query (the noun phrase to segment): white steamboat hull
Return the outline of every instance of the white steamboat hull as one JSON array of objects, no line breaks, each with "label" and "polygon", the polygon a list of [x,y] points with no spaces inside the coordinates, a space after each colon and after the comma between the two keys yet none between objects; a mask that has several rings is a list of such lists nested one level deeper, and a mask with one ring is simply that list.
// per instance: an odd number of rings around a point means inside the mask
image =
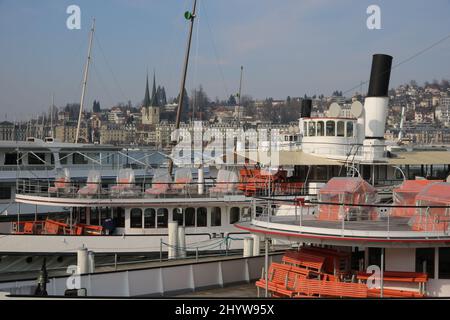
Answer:
[{"label": "white steamboat hull", "polygon": [[[117,235],[111,236],[103,235],[97,236],[93,235],[87,236],[53,235],[16,235],[12,234],[8,235],[4,234],[0,236],[0,253],[4,253],[40,254],[47,253],[51,254],[62,253],[76,253],[78,249],[84,247],[91,251],[98,253],[149,253],[162,251],[167,252],[168,235]],[[211,234],[197,234],[186,235],[186,246],[189,252],[202,251],[215,251],[226,250],[225,238],[213,238]],[[236,239],[243,238],[246,234],[233,234],[229,235],[235,239],[228,242],[228,250],[242,249],[244,242]]]}]

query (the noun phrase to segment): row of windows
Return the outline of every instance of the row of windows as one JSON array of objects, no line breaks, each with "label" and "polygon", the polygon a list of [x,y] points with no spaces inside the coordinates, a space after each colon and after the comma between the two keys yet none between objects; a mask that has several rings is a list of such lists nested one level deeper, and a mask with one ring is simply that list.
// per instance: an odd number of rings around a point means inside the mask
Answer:
[{"label": "row of windows", "polygon": [[327,121],[308,121],[304,122],[304,129],[303,131],[305,136],[328,136],[349,137],[353,137],[354,131],[354,125],[352,121],[345,121],[341,120],[337,121],[329,120]]},{"label": "row of windows", "polygon": [[[102,208],[74,208],[75,219],[80,223],[95,225],[102,225],[107,218],[112,218],[115,223],[116,227],[125,228],[125,210],[122,208],[112,208],[104,207]],[[165,208],[156,209],[152,208],[140,209],[142,208],[133,208],[130,212],[130,228],[167,228],[169,217],[169,210]],[[207,227],[207,209],[203,207],[198,208],[185,208],[187,209],[177,208],[173,209],[172,214],[173,221],[178,221],[179,225],[187,227]],[[222,222],[221,211],[221,207],[215,207],[211,209],[210,218],[211,226],[221,226]],[[238,222],[240,215],[240,207],[234,207],[230,209],[230,224]],[[90,218],[88,222],[86,211],[90,211]]]},{"label": "row of windows", "polygon": [[71,154],[61,153],[60,156],[60,163],[63,164],[67,164],[68,162],[68,158],[71,157],[72,157],[72,163],[75,164],[86,164],[88,163],[88,159],[83,155],[79,153],[75,153]]},{"label": "row of windows", "polygon": [[0,199],[3,200],[7,200],[11,199],[11,187],[9,186],[0,186]]},{"label": "row of windows", "polygon": [[151,208],[148,208],[143,211],[142,209],[138,208],[133,208],[130,212],[130,228],[142,228],[144,225],[144,228],[167,228],[168,224],[168,209],[164,208],[155,209]]},{"label": "row of windows", "polygon": [[[125,227],[125,210],[119,207],[115,208],[102,207],[104,208],[73,208],[74,217],[78,223],[94,225],[102,225],[105,220],[111,217],[115,223],[116,227],[123,228]],[[90,217],[88,222],[87,215],[87,209],[90,213]]]},{"label": "row of windows", "polygon": [[[168,209],[164,208],[160,208],[156,210],[152,208],[147,208],[143,210],[139,208],[133,208],[130,212],[130,228],[167,228],[168,222]],[[207,209],[204,207],[194,208],[190,207],[185,209],[181,208],[174,208],[172,211],[172,220],[177,221],[180,226],[191,227],[207,227]],[[211,209],[210,216],[210,226],[221,226],[222,222],[221,207],[215,207]],[[236,207],[230,208],[230,224],[238,222],[240,214],[240,208]]]},{"label": "row of windows", "polygon": [[[68,164],[68,158],[71,157],[73,164],[88,164],[88,159],[84,155],[77,153],[70,154],[64,153],[60,153],[60,164]],[[46,153],[28,153],[28,165],[42,165],[46,159]],[[11,153],[5,153],[4,165],[16,165],[19,159],[19,164],[22,164],[22,156],[16,152]],[[54,155],[50,153],[50,163],[54,165]]]}]

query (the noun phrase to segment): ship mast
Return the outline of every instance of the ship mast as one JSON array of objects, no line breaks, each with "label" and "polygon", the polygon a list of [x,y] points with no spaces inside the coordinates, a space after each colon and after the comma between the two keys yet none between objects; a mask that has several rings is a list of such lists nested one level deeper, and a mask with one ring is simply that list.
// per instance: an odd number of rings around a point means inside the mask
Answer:
[{"label": "ship mast", "polygon": [[50,124],[51,138],[54,138],[54,134],[53,121],[54,105],[54,94],[52,94],[52,99],[50,100],[52,100],[50,115]]},{"label": "ship mast", "polygon": [[[181,115],[184,99],[184,91],[187,73],[189,59],[191,43],[192,36],[195,16],[196,16],[196,10],[197,0],[194,0],[193,9],[192,13],[186,11],[184,15],[187,20],[190,20],[190,27],[189,34],[186,51],[185,56],[183,71],[178,102],[177,115],[176,114],[175,132],[178,132],[180,125],[180,121]],[[172,174],[173,165],[173,161],[171,158],[169,161],[169,174]]]},{"label": "ship mast", "polygon": [[90,36],[87,59],[85,67],[83,83],[81,99],[80,104],[79,114],[76,133],[75,142],[76,143],[78,143],[79,135],[81,120],[84,101],[87,82],[88,76],[89,68],[91,57],[92,42],[94,33],[95,23],[95,17],[93,20]]},{"label": "ship mast", "polygon": [[240,71],[241,69],[240,76],[240,81],[239,85],[238,100],[237,117],[238,123],[238,125],[240,121],[241,103],[241,98],[242,82],[243,70],[243,66],[241,66]]}]

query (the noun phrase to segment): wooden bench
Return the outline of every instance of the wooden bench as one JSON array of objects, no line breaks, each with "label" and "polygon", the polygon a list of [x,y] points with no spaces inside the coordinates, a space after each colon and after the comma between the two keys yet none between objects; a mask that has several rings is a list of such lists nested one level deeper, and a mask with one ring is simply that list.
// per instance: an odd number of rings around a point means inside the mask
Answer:
[{"label": "wooden bench", "polygon": [[[285,296],[292,297],[295,292],[295,287],[299,278],[308,276],[311,273],[307,270],[293,266],[285,265],[274,262],[270,265],[268,275],[268,290],[276,293],[280,295]],[[257,287],[265,289],[266,285],[264,272],[261,276],[261,279],[256,282]]]},{"label": "wooden bench", "polygon": [[[425,297],[425,295],[419,292],[406,290],[392,289],[384,288],[383,291],[383,297],[388,298],[420,298]],[[368,289],[368,297],[375,297],[379,298],[381,295],[381,289]]]},{"label": "wooden bench", "polygon": [[312,275],[316,275],[317,273],[311,270],[309,270],[305,268],[298,267],[294,265],[288,264],[282,264],[274,262],[272,264],[277,267],[275,268],[282,269],[298,274],[302,276],[308,277]]},{"label": "wooden bench", "polygon": [[[386,281],[400,282],[417,283],[424,283],[428,281],[428,275],[425,273],[410,272],[392,271],[385,271],[383,274],[383,280]],[[357,272],[357,280],[367,280],[373,274],[362,272]]]},{"label": "wooden bench", "polygon": [[308,279],[299,279],[298,284],[294,289],[298,293],[297,296],[317,296],[321,297],[362,298],[368,298],[368,292],[367,288],[364,284],[358,283],[350,283],[334,281],[327,281],[312,279]]},{"label": "wooden bench", "polygon": [[326,258],[320,256],[304,253],[301,251],[287,251],[282,258],[282,262],[286,264],[290,264],[296,266],[300,266],[305,268],[319,273],[322,272],[323,265]]}]

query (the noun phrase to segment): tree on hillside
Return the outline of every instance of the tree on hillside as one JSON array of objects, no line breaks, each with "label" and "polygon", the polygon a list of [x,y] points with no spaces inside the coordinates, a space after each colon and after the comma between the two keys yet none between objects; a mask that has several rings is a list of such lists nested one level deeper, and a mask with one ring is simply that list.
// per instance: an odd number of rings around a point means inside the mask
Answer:
[{"label": "tree on hillside", "polygon": [[227,105],[229,106],[233,106],[237,105],[236,99],[234,95],[230,95],[229,100],[228,98]]},{"label": "tree on hillside", "polygon": [[79,110],[80,108],[80,104],[78,103],[69,103],[64,107],[64,111],[69,113],[69,119],[74,120],[78,119]]},{"label": "tree on hillside", "polygon": [[207,111],[210,102],[208,97],[202,86],[200,85],[198,89],[194,89],[192,92],[192,95],[190,103],[192,111],[193,113],[194,111],[193,117],[201,119],[202,118],[202,114]]},{"label": "tree on hillside", "polygon": [[[182,111],[180,117],[181,121],[187,121],[189,118],[190,107],[189,100],[189,96],[188,96],[186,88],[184,88],[184,96],[183,100]],[[177,97],[177,98],[174,99],[174,103],[178,103],[180,97],[179,93]],[[175,116],[177,111],[178,110],[175,110]]]},{"label": "tree on hillside", "polygon": [[100,102],[95,100],[94,100],[93,104],[93,108],[92,108],[94,113],[97,113],[101,111]]}]

